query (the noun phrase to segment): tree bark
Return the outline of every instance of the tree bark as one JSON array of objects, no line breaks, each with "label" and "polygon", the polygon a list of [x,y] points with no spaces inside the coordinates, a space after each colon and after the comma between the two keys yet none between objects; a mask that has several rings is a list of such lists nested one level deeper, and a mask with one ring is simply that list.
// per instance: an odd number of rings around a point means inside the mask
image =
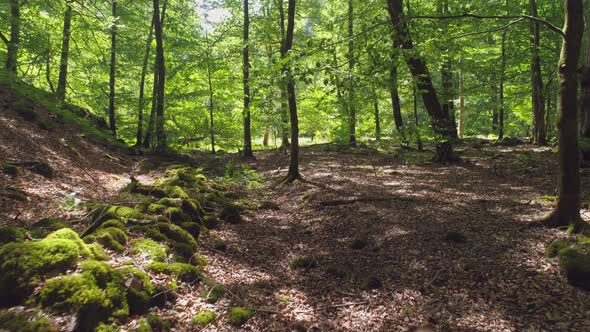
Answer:
[{"label": "tree bark", "polygon": [[211,52],[208,34],[206,34],[207,52],[206,61],[207,59],[207,71],[209,94],[209,119],[210,123],[209,125],[210,133],[211,153],[214,154],[216,153],[215,145],[214,122],[214,94],[212,82],[211,61]]},{"label": "tree bark", "polygon": [[[452,67],[452,58],[447,51],[443,56],[443,63],[441,68],[442,86],[442,99],[443,97],[442,105],[443,113],[448,114],[449,120],[449,128],[451,131],[451,135],[454,140],[458,138],[456,122],[455,121],[455,112],[453,99],[454,97],[454,89]],[[450,15],[448,3],[448,0],[439,0],[440,8],[440,14],[446,16]]]},{"label": "tree bark", "polygon": [[353,146],[357,146],[356,131],[356,116],[355,93],[355,83],[354,71],[355,67],[354,48],[354,34],[353,17],[354,13],[353,0],[348,0],[348,36],[349,40],[348,45],[348,71],[349,69],[348,95],[347,104],[349,120],[349,145]]},{"label": "tree bark", "polygon": [[156,133],[157,141],[156,150],[161,152],[165,150],[167,146],[164,122],[164,112],[165,78],[166,73],[165,70],[165,65],[163,41],[163,18],[160,18],[159,0],[153,0],[155,23],[156,55],[156,70],[158,74],[156,101]]},{"label": "tree bark", "polygon": [[[289,113],[287,91],[287,87],[284,75],[284,71],[283,69],[282,76],[279,81],[279,85],[281,92],[281,148],[286,149],[290,145],[289,140]],[[284,46],[286,42],[285,40],[286,36],[285,19],[285,15],[284,11],[283,0],[278,0],[278,6],[280,18],[279,25],[281,36],[281,58],[284,59],[286,55]]]},{"label": "tree bark", "polygon": [[5,67],[8,71],[17,74],[18,59],[18,55],[20,39],[20,27],[21,23],[20,10],[20,5],[19,0],[10,0],[10,8],[11,12],[10,21],[10,39],[7,41],[5,41],[7,48],[7,55],[6,60]]},{"label": "tree bark", "polygon": [[59,72],[57,89],[56,93],[57,97],[61,102],[65,101],[66,94],[67,80],[68,66],[69,50],[71,31],[72,5],[70,1],[66,0],[66,10],[64,16],[64,20],[62,42],[62,47],[61,51]]},{"label": "tree bark", "polygon": [[109,127],[114,137],[116,137],[116,129],[115,106],[115,92],[116,76],[116,47],[117,25],[117,0],[112,0],[112,18],[113,20],[111,28],[111,39],[110,62],[109,97]]},{"label": "tree bark", "polygon": [[564,0],[565,6],[565,17],[564,38],[558,66],[559,70],[560,84],[558,100],[558,108],[559,118],[558,122],[559,168],[559,194],[556,209],[540,223],[550,227],[558,227],[567,226],[571,232],[580,232],[587,228],[587,224],[582,219],[580,215],[580,163],[579,140],[579,130],[577,101],[578,85],[577,68],[580,55],[581,43],[584,26],[583,6],[581,0]]},{"label": "tree bark", "polygon": [[[407,146],[408,142],[405,134],[403,117],[401,111],[401,104],[399,95],[398,84],[398,69],[396,65],[392,64],[390,71],[390,91],[393,113],[394,118],[394,122],[396,129],[400,136],[402,143],[402,145]],[[395,61],[395,59],[392,60]]]},{"label": "tree bark", "polygon": [[462,139],[464,137],[464,133],[465,111],[465,107],[464,84],[464,76],[462,67],[460,67],[459,72],[459,116],[458,133],[458,137]]},{"label": "tree bark", "polygon": [[420,130],[419,126],[418,109],[418,94],[416,85],[414,85],[413,88],[413,104],[414,112],[415,130],[416,140],[419,153],[423,151],[423,144],[421,138]]},{"label": "tree bark", "polygon": [[[533,143],[535,144],[542,145],[546,143],[545,126],[544,122],[545,118],[545,107],[543,91],[543,83],[541,69],[541,61],[539,53],[540,45],[540,23],[534,20],[531,24],[531,39],[532,57],[531,68],[532,90],[533,120]],[[537,4],[536,0],[530,0],[530,15],[533,17],[538,17]]]},{"label": "tree bark", "polygon": [[498,116],[499,120],[498,125],[498,139],[501,140],[504,138],[504,131],[505,109],[505,101],[504,94],[506,75],[507,58],[506,57],[506,35],[507,33],[505,29],[502,33],[501,42],[501,60],[500,77],[499,100],[499,112]]},{"label": "tree bark", "polygon": [[152,16],[152,20],[148,36],[146,40],[146,45],[143,62],[140,81],[139,90],[138,120],[137,129],[136,142],[136,146],[141,146],[143,138],[143,114],[145,106],[145,83],[150,54],[151,46],[153,39],[154,18]]},{"label": "tree bark", "polygon": [[375,128],[375,136],[378,142],[381,138],[381,127],[380,118],[379,101],[377,95],[377,93],[373,93],[374,112]]},{"label": "tree bark", "polygon": [[[287,71],[287,91],[291,125],[291,150],[289,170],[286,181],[291,182],[301,178],[299,171],[299,137],[298,139],[299,132],[297,108],[294,79],[291,71],[290,64],[285,64]],[[295,18],[295,14],[296,0],[288,0],[288,20],[283,54],[287,56],[293,45]]]},{"label": "tree bark", "polygon": [[498,88],[495,81],[495,76],[492,80],[491,87],[491,96],[490,101],[492,112],[492,133],[497,133],[498,131],[499,110],[498,103]]},{"label": "tree bark", "polygon": [[253,158],[251,131],[250,93],[249,78],[250,69],[249,52],[249,25],[250,21],[249,16],[249,0],[244,0],[244,32],[243,40],[244,44],[243,53],[243,76],[244,98],[243,123],[244,123],[244,158]]},{"label": "tree bark", "polygon": [[[453,139],[453,132],[451,120],[448,112],[444,112],[439,100],[432,82],[432,77],[424,61],[415,50],[406,21],[404,17],[402,0],[387,0],[388,5],[388,9],[393,27],[393,33],[394,47],[402,49],[407,63],[419,90],[421,92],[424,105],[431,119],[431,124],[438,139],[444,143]],[[436,156],[436,160],[442,161],[448,157],[449,162],[457,160],[452,151],[452,146],[448,146],[445,146],[444,152],[446,156]]]},{"label": "tree bark", "polygon": [[585,46],[584,50],[583,69],[581,79],[581,88],[582,107],[581,112],[582,128],[581,134],[583,137],[590,138],[590,9],[590,0],[585,0],[584,5],[586,9],[585,18],[586,24],[584,34],[584,40]]}]

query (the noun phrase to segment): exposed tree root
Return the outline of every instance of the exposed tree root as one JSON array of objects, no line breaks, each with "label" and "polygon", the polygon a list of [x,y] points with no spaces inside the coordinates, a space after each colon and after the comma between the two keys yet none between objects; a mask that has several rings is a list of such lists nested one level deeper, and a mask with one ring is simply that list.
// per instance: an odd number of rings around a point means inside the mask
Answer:
[{"label": "exposed tree root", "polygon": [[530,224],[530,226],[537,227],[541,226],[549,228],[567,228],[568,232],[577,234],[586,233],[590,232],[590,227],[580,216],[579,212],[573,213],[564,213],[557,209],[545,217]]}]

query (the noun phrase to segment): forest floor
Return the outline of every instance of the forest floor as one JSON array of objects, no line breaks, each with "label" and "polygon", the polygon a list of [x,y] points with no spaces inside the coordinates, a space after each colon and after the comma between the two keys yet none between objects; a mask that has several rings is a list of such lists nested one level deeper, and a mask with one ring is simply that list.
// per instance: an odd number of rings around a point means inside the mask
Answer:
[{"label": "forest floor", "polygon": [[[440,331],[590,331],[590,294],[569,286],[555,262],[546,258],[544,249],[553,240],[567,236],[564,231],[527,227],[529,223],[549,212],[555,195],[557,166],[555,155],[549,148],[539,149],[525,145],[507,148],[488,145],[463,149],[464,164],[446,166],[428,163],[431,153],[404,152],[385,154],[369,149],[342,149],[334,144],[303,148],[301,162],[304,181],[291,185],[279,184],[286,173],[287,156],[274,152],[260,152],[251,164],[266,177],[266,185],[251,192],[251,199],[274,202],[276,209],[258,210],[238,225],[225,225],[215,233],[229,244],[226,252],[203,249],[209,261],[206,271],[229,291],[231,303],[259,309],[243,330],[260,331],[412,331],[422,327]],[[588,201],[590,174],[585,168],[582,186],[585,190],[584,217],[589,221]],[[295,258],[312,258],[306,269],[291,269],[288,264]],[[224,330],[229,327],[215,324],[208,327],[208,331]]]}]

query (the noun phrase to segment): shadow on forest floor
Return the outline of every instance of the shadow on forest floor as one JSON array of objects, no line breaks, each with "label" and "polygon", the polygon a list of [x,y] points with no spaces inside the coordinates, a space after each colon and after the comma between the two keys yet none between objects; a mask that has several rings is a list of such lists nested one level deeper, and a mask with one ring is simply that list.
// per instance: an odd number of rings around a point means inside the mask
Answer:
[{"label": "shadow on forest floor", "polygon": [[[544,257],[545,246],[552,240],[567,235],[554,230],[528,228],[526,224],[549,211],[550,207],[539,197],[554,194],[556,162],[550,152],[534,151],[528,146],[515,153],[493,147],[465,152],[467,163],[443,166],[423,162],[429,155],[412,153],[412,163],[404,162],[404,154],[395,156],[378,153],[342,153],[319,146],[302,149],[302,173],[306,181],[292,185],[269,186],[255,192],[256,199],[272,201],[280,206],[279,210],[259,210],[242,224],[225,226],[218,233],[229,245],[225,253],[209,252],[212,261],[208,272],[232,293],[235,304],[269,309],[278,313],[261,311],[249,324],[254,330],[283,330],[300,324],[311,330],[389,331],[408,330],[428,326],[440,331],[554,330],[589,330],[590,295],[568,285],[555,263]],[[267,177],[269,184],[276,183],[286,173],[287,157],[272,152],[260,153],[254,165]],[[288,268],[290,260],[302,257],[312,257],[318,262],[315,268],[296,270]],[[379,280],[383,287],[372,290],[363,289],[368,280]],[[352,249],[353,242],[367,245],[361,249]]]}]

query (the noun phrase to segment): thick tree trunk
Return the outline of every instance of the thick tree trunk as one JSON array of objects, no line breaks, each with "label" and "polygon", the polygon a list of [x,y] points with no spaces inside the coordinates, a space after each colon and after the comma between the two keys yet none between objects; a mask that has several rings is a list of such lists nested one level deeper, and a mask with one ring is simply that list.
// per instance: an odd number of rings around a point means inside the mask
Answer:
[{"label": "thick tree trunk", "polygon": [[347,104],[349,120],[349,145],[353,146],[357,146],[356,131],[356,116],[355,93],[355,80],[354,71],[355,67],[354,46],[354,34],[353,17],[354,13],[353,0],[348,0],[348,35],[349,39],[348,46],[348,71],[349,69],[348,95]]},{"label": "thick tree trunk", "polygon": [[7,48],[7,52],[5,68],[10,72],[17,73],[18,57],[19,46],[20,40],[20,27],[21,23],[20,10],[20,5],[19,0],[10,0],[10,8],[11,12],[10,21],[10,40],[4,40],[6,44]]},{"label": "thick tree trunk", "polygon": [[253,158],[251,131],[250,93],[249,78],[250,69],[249,52],[249,26],[250,21],[249,16],[249,0],[244,0],[244,32],[243,40],[244,44],[243,55],[243,74],[244,96],[244,108],[243,112],[244,134],[244,158]]},{"label": "thick tree trunk", "polygon": [[111,30],[111,39],[110,62],[109,97],[109,127],[114,137],[116,137],[116,127],[115,108],[115,104],[116,64],[116,47],[117,25],[117,0],[112,0],[112,16],[113,20]]},{"label": "thick tree trunk", "polygon": [[[291,68],[287,67],[287,75],[288,79],[287,86],[288,101],[290,114],[291,128],[291,150],[289,170],[287,178],[287,182],[292,182],[301,178],[299,171],[299,141],[298,137],[299,133],[298,119],[294,79],[291,72]],[[288,19],[284,49],[282,53],[287,56],[293,45],[295,18],[295,14],[296,0],[288,0]],[[289,67],[289,64],[284,65]]]},{"label": "thick tree trunk", "polygon": [[581,130],[581,134],[583,137],[590,138],[590,9],[590,0],[585,0],[584,5],[586,9],[585,18],[586,24],[584,34],[584,40],[585,46],[584,50],[583,69],[581,77],[581,96],[582,102],[581,117],[582,123]]},{"label": "thick tree trunk", "polygon": [[[404,56],[407,63],[418,88],[421,93],[425,108],[431,118],[431,122],[434,132],[443,143],[453,139],[453,125],[449,115],[442,108],[432,82],[432,77],[427,67],[425,62],[414,48],[413,42],[403,13],[403,0],[387,0],[389,12],[393,29],[394,46],[403,50]],[[450,150],[444,153],[449,157],[449,162],[457,159],[452,152],[452,146],[449,146]],[[445,156],[437,156],[435,159],[441,161]]]},{"label": "thick tree trunk", "polygon": [[151,46],[153,39],[154,18],[152,16],[152,21],[147,39],[146,40],[146,45],[143,62],[140,81],[139,90],[138,120],[137,127],[136,146],[141,146],[143,138],[143,116],[145,105],[145,83],[150,54]]},{"label": "thick tree trunk", "polygon": [[380,118],[379,101],[376,93],[374,93],[373,96],[374,110],[375,130],[375,136],[377,141],[381,140],[381,127]]},{"label": "thick tree trunk", "polygon": [[406,146],[408,143],[405,133],[403,119],[401,111],[401,104],[399,95],[398,84],[398,72],[397,65],[393,64],[390,70],[390,93],[394,119],[394,123],[397,131],[401,138],[402,145]]},{"label": "thick tree trunk", "polygon": [[67,80],[68,66],[69,50],[71,31],[72,7],[71,3],[68,1],[66,1],[66,10],[64,16],[64,20],[62,42],[62,47],[61,51],[59,73],[57,89],[56,93],[57,97],[61,102],[65,101],[66,94]]},{"label": "thick tree trunk", "polygon": [[566,20],[564,30],[565,34],[559,64],[558,64],[560,80],[558,103],[559,118],[558,122],[559,166],[559,193],[557,205],[554,211],[541,222],[550,227],[557,227],[568,226],[570,231],[580,232],[588,226],[580,217],[580,164],[579,141],[579,129],[577,103],[578,76],[577,69],[580,53],[584,22],[582,0],[564,0],[565,4]]},{"label": "thick tree trunk", "polygon": [[158,74],[156,101],[156,134],[157,140],[156,151],[164,151],[167,146],[164,123],[164,111],[165,77],[165,65],[163,41],[163,18],[160,18],[159,0],[153,0],[155,23],[156,55],[156,70]]},{"label": "thick tree trunk", "polygon": [[[284,76],[283,74],[279,82],[279,86],[281,91],[281,148],[286,149],[290,145],[289,140],[289,113],[287,91],[287,85]],[[281,58],[286,57],[284,45],[286,44],[285,37],[286,39],[285,16],[283,2],[282,0],[278,0],[278,6],[280,18],[279,25],[281,36]]]},{"label": "thick tree trunk", "polygon": [[[541,69],[541,61],[539,53],[540,45],[540,23],[535,21],[531,22],[531,37],[532,59],[531,68],[532,90],[533,120],[533,143],[536,144],[542,145],[546,143],[545,136],[545,126],[544,122],[545,118],[545,107],[543,91],[543,83]],[[538,17],[536,0],[530,0],[530,15],[534,17]]]}]

